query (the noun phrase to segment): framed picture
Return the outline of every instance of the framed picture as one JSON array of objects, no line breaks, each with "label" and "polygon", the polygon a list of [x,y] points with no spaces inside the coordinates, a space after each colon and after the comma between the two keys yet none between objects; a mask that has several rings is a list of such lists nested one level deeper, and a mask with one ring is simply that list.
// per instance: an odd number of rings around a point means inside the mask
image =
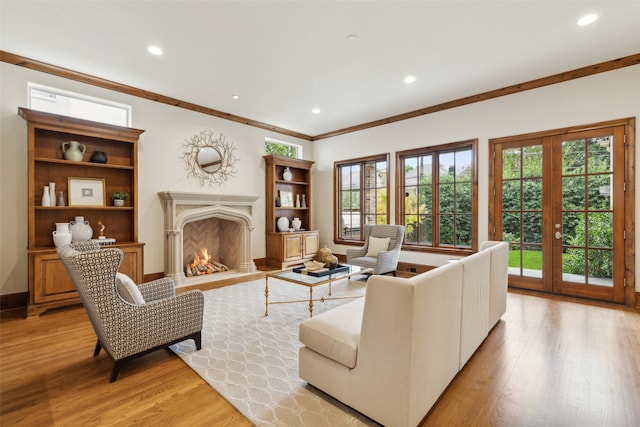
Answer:
[{"label": "framed picture", "polygon": [[293,207],[294,205],[293,199],[293,195],[292,191],[282,190],[278,191],[280,192],[281,207]]},{"label": "framed picture", "polygon": [[105,206],[105,179],[78,178],[68,178],[68,206]]}]

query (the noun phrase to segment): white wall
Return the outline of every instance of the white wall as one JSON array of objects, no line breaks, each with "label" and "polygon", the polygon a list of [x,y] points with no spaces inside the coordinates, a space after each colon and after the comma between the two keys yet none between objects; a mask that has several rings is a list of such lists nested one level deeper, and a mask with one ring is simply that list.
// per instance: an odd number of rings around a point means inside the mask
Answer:
[{"label": "white wall", "polygon": [[[30,81],[133,105],[133,127],[147,130],[140,139],[139,174],[139,240],[146,243],[144,270],[146,274],[163,272],[163,210],[156,192],[165,190],[194,191],[260,196],[254,207],[253,259],[265,256],[264,223],[264,174],[262,156],[265,137],[302,144],[306,158],[315,160],[313,184],[314,200],[313,227],[321,231],[321,244],[326,244],[337,253],[344,253],[346,247],[332,244],[333,161],[379,153],[391,152],[391,178],[394,173],[394,151],[475,138],[479,138],[479,208],[480,240],[487,239],[488,207],[488,139],[616,119],[640,116],[640,65],[462,107],[312,143],[271,132],[102,89],[0,62],[0,295],[27,291],[27,182],[26,124],[17,114],[18,106],[27,106],[27,81]],[[203,128],[225,133],[237,146],[237,175],[222,187],[200,188],[195,181],[187,179],[182,164],[180,147],[185,140]],[[433,265],[441,265],[446,257],[410,252],[404,252],[401,261]],[[640,190],[640,174],[636,175],[636,187]],[[636,241],[640,243],[640,226],[636,230]],[[636,216],[640,217],[640,207],[636,206]],[[392,192],[390,200],[393,207],[394,196]]]},{"label": "white wall", "polygon": [[[287,142],[302,144],[305,156],[312,154],[311,143],[284,135],[130,96],[0,62],[0,204],[0,295],[28,291],[27,240],[27,123],[17,115],[18,107],[27,107],[27,82],[29,81],[132,105],[133,109],[133,127],[145,130],[140,139],[138,181],[139,241],[144,242],[144,274],[164,272],[164,252],[163,207],[156,192],[165,190],[207,192],[216,194],[260,196],[253,209],[254,224],[252,258],[263,258],[265,254],[264,161],[264,140],[268,137]],[[221,187],[200,187],[197,181],[186,176],[181,153],[181,144],[204,128],[225,134],[236,146],[236,175]]]},{"label": "white wall", "polygon": [[[488,238],[488,139],[631,117],[640,117],[640,65],[622,69],[461,107],[332,138],[314,143],[315,171],[313,185],[314,199],[327,201],[321,205],[314,204],[314,227],[321,231],[321,244],[325,244],[336,253],[345,253],[346,246],[332,244],[332,215],[329,210],[332,203],[333,161],[389,152],[391,156],[390,172],[392,193],[390,197],[391,207],[395,202],[395,151],[478,138],[479,144],[479,242]],[[401,256],[401,261],[431,265],[442,265],[448,256],[404,251]],[[636,173],[636,188],[640,191],[640,173]],[[636,243],[640,242],[640,227],[636,227]],[[640,214],[637,196],[636,205],[636,224]],[[636,260],[636,271],[640,271],[640,256]],[[636,151],[636,164],[639,164],[640,150]],[[635,287],[640,291],[640,280]],[[392,207],[391,218],[394,214]]]}]

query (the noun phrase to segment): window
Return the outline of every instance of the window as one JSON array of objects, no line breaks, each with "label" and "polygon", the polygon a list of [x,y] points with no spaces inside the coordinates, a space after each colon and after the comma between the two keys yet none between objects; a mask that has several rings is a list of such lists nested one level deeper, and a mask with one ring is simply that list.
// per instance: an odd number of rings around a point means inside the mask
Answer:
[{"label": "window", "polygon": [[32,83],[28,83],[28,95],[30,108],[35,110],[115,125],[127,127],[131,125],[131,106],[97,98],[62,90]]},{"label": "window", "polygon": [[266,154],[270,154],[275,155],[286,157],[297,158],[302,159],[302,146],[290,143],[288,143],[271,139],[265,139],[265,150]]},{"label": "window", "polygon": [[337,191],[335,204],[336,208],[335,230],[334,234],[336,242],[346,243],[353,242],[361,243],[363,239],[362,234],[364,224],[389,224],[389,204],[388,197],[389,191],[388,172],[389,154],[384,154],[370,157],[336,162],[334,166],[334,179]]},{"label": "window", "polygon": [[396,153],[396,165],[398,172],[396,217],[400,223],[406,225],[404,247],[408,249],[466,253],[477,249],[477,154],[476,150],[477,140],[467,141],[405,151]]}]

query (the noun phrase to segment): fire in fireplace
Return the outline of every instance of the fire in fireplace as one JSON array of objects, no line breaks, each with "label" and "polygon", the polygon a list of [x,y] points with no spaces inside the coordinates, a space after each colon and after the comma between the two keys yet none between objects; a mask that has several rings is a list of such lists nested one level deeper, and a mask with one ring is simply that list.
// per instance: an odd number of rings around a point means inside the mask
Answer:
[{"label": "fire in fireplace", "polygon": [[194,253],[194,261],[185,265],[185,275],[189,277],[216,273],[230,270],[227,266],[210,258],[212,258],[207,248],[202,248],[200,256],[196,253]]}]

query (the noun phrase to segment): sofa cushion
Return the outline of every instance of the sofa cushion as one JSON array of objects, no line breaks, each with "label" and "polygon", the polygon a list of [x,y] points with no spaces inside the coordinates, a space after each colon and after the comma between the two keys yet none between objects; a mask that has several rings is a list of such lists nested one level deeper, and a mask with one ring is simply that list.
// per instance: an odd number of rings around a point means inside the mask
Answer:
[{"label": "sofa cushion", "polygon": [[123,273],[117,272],[116,275],[116,286],[117,292],[123,300],[131,304],[142,305],[146,303],[138,287],[135,283],[130,277]]},{"label": "sofa cushion", "polygon": [[385,238],[377,238],[370,235],[369,240],[368,250],[365,256],[368,257],[378,257],[379,252],[388,250],[390,239],[389,237]]},{"label": "sofa cushion", "polygon": [[364,303],[364,298],[356,301],[343,305],[304,321],[299,325],[299,339],[305,346],[314,351],[349,368],[353,368],[356,366]]}]

